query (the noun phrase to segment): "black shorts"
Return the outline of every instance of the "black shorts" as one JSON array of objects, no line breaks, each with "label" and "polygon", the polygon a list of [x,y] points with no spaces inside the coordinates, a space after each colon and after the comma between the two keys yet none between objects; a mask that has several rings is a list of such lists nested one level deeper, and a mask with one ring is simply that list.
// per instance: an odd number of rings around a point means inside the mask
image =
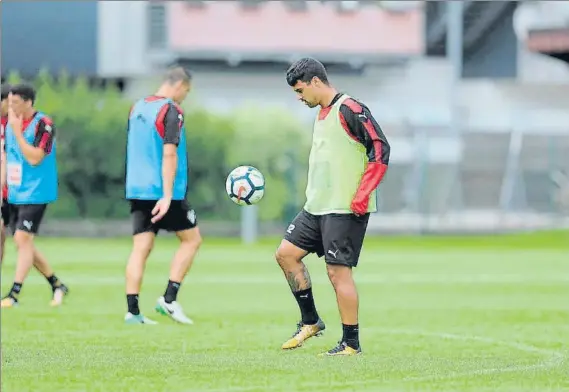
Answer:
[{"label": "black shorts", "polygon": [[298,247],[310,253],[315,253],[320,257],[324,256],[326,263],[353,267],[357,266],[366,232],[370,214],[359,216],[352,214],[338,214],[314,215],[302,210],[294,219],[287,229],[284,239]]},{"label": "black shorts", "polygon": [[197,221],[195,212],[186,201],[174,200],[171,202],[169,210],[161,220],[155,223],[150,222],[153,216],[152,212],[157,202],[152,200],[130,200],[131,213],[133,226],[133,235],[148,232],[152,232],[156,234],[161,230],[165,230],[169,232],[178,232],[191,229],[197,227]]},{"label": "black shorts", "polygon": [[12,204],[6,203],[6,210],[4,210],[4,203],[2,207],[2,216],[6,215],[6,220],[4,220],[4,224],[9,227],[12,233],[14,233],[18,230],[33,234],[38,234],[45,212],[47,208],[47,204]]},{"label": "black shorts", "polygon": [[6,199],[2,200],[1,213],[1,217],[2,221],[5,226],[8,226],[10,221],[10,207]]}]

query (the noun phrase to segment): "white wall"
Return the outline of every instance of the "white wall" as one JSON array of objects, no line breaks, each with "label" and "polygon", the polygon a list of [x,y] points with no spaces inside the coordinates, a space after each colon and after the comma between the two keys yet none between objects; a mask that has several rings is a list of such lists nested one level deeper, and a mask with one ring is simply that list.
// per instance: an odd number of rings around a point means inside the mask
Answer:
[{"label": "white wall", "polygon": [[[435,112],[448,103],[447,87],[440,88],[443,82],[439,76],[434,74],[434,70],[438,70],[443,76],[446,72],[443,64],[443,69],[428,67],[421,72],[417,71],[418,65],[407,67],[385,67],[368,70],[364,76],[330,74],[330,80],[339,89],[363,101],[379,116],[389,123],[401,123],[412,108],[421,107],[420,103],[428,102]],[[255,102],[261,105],[277,105],[288,108],[301,118],[312,120],[316,113],[316,109],[310,110],[298,102],[291,88],[286,84],[284,72],[260,73],[256,74],[248,73],[195,72],[194,89],[191,100],[199,100],[200,104],[219,110],[230,110],[248,102]],[[156,88],[159,83],[159,77],[133,77],[126,93],[133,99]],[[425,76],[427,72],[435,79],[434,88],[426,87],[421,81]],[[426,59],[423,63],[430,63]]]},{"label": "white wall", "polygon": [[[361,100],[368,105],[380,123],[394,131],[409,126],[430,128],[434,133],[439,129],[444,132],[450,125],[451,111],[450,68],[444,60],[420,59],[411,62],[405,67],[372,69],[363,76],[330,75],[331,82],[341,90]],[[463,82],[458,86],[457,99],[464,127],[495,132],[510,130],[515,127],[532,132],[567,133],[569,128],[569,84],[522,84],[511,81],[474,80]],[[240,73],[196,72],[193,91],[189,103],[199,103],[215,110],[227,111],[249,102],[262,106],[277,105],[286,108],[309,124],[316,114],[316,109],[311,110],[296,101],[295,95],[285,82],[283,73],[264,73],[258,74]],[[139,96],[152,93],[159,83],[159,77],[141,77],[132,79],[126,92],[133,100]]]},{"label": "white wall", "polygon": [[520,45],[518,53],[518,61],[519,81],[526,83],[569,83],[569,66],[563,62],[541,54],[532,52],[528,50],[525,44],[529,31],[533,29],[543,29],[565,27],[569,24],[569,2],[563,1],[528,1],[518,5],[514,15],[514,29],[518,38]]},{"label": "white wall", "polygon": [[98,57],[97,62],[98,74],[102,77],[123,77],[128,74],[133,76],[146,74],[152,69],[148,58],[147,49],[147,16],[146,11],[148,2],[142,1],[99,1],[98,6]]},{"label": "white wall", "polygon": [[[190,101],[198,101],[202,105],[223,111],[227,111],[249,102],[254,102],[262,106],[278,105],[289,109],[302,118],[311,119],[316,114],[316,109],[310,110],[296,100],[296,96],[286,82],[284,73],[227,73],[199,71],[194,73],[194,90],[191,95]],[[374,75],[367,77],[329,75],[336,87],[362,100],[372,106],[385,106],[394,105],[391,101],[378,99],[378,93],[382,88],[382,84],[390,85],[389,74],[380,75]],[[127,93],[132,98],[145,94],[155,89],[159,83],[159,76],[132,78]]]},{"label": "white wall", "polygon": [[520,47],[518,51],[518,80],[523,83],[547,84],[558,83],[569,83],[569,64],[546,55],[529,51],[524,44],[520,43]]}]

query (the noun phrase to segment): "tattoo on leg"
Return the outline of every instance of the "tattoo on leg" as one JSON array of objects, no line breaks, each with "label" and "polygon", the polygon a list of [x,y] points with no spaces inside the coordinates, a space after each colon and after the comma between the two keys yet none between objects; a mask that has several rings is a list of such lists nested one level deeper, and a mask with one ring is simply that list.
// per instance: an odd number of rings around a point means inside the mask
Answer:
[{"label": "tattoo on leg", "polygon": [[288,283],[290,287],[293,292],[298,291],[297,283],[295,277],[296,274],[293,272],[287,271],[286,274],[286,278]]},{"label": "tattoo on leg", "polygon": [[311,279],[308,270],[304,264],[303,263],[302,276],[302,277],[304,281],[304,289],[310,288],[311,286]]},{"label": "tattoo on leg", "polygon": [[296,271],[289,271],[285,273],[287,281],[292,291],[295,292],[307,289],[311,287],[311,281],[309,273],[305,265],[302,263],[301,269]]}]

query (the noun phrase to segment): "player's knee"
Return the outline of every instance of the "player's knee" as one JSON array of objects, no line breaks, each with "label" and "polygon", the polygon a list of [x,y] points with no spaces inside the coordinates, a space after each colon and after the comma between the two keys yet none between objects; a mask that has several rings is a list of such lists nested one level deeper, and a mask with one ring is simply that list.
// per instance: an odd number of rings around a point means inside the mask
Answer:
[{"label": "player's knee", "polygon": [[290,252],[288,252],[286,248],[282,246],[281,246],[276,250],[275,255],[275,259],[280,266],[284,266],[291,263],[292,262],[296,262],[299,260],[296,260],[295,256]]},{"label": "player's knee", "polygon": [[308,253],[308,251],[304,250],[292,243],[286,239],[283,239],[280,244],[275,254],[275,258],[279,265],[284,268],[285,266],[292,267],[301,263],[303,259]]},{"label": "player's knee", "polygon": [[153,244],[151,243],[149,244],[138,244],[134,246],[133,251],[132,253],[137,256],[141,259],[146,260],[146,259],[150,254],[153,249]]},{"label": "player's knee", "polygon": [[182,235],[178,235],[181,242],[181,245],[184,246],[190,247],[194,249],[199,249],[202,243],[202,237],[198,229],[196,228],[191,230],[190,230],[185,233]]},{"label": "player's knee", "polygon": [[5,241],[5,231],[3,227],[2,228],[0,232],[0,264],[1,264],[3,260]]},{"label": "player's knee", "polygon": [[284,251],[283,251],[281,247],[279,247],[276,251],[274,255],[275,259],[279,265],[282,265],[286,259],[286,255]]},{"label": "player's knee", "polygon": [[181,242],[184,243],[196,250],[199,249],[202,243],[202,238],[200,234],[198,232],[197,235],[193,236],[193,237],[186,241]]},{"label": "player's knee", "polygon": [[154,244],[154,237],[145,233],[134,236],[133,247],[133,253],[145,259],[149,256],[153,248]]},{"label": "player's knee", "polygon": [[200,247],[203,241],[202,237],[199,231],[197,231],[195,236],[194,237],[193,242],[195,247],[198,248]]},{"label": "player's knee", "polygon": [[17,248],[23,248],[21,247],[31,246],[33,243],[33,236],[30,234],[26,232],[18,230],[15,234],[14,237],[14,242]]},{"label": "player's knee", "polygon": [[353,285],[352,272],[351,268],[347,266],[340,265],[336,265],[328,264],[327,267],[327,272],[330,282],[336,287],[346,284]]}]

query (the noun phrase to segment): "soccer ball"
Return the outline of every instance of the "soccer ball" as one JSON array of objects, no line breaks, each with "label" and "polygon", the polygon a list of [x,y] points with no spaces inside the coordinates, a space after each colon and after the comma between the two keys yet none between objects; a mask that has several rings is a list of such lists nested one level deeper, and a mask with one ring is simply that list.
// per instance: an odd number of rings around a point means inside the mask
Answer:
[{"label": "soccer ball", "polygon": [[231,171],[226,180],[226,191],[232,201],[241,206],[248,205],[252,205],[257,203],[264,197],[265,182],[264,177],[259,170],[251,166],[240,166]]}]

